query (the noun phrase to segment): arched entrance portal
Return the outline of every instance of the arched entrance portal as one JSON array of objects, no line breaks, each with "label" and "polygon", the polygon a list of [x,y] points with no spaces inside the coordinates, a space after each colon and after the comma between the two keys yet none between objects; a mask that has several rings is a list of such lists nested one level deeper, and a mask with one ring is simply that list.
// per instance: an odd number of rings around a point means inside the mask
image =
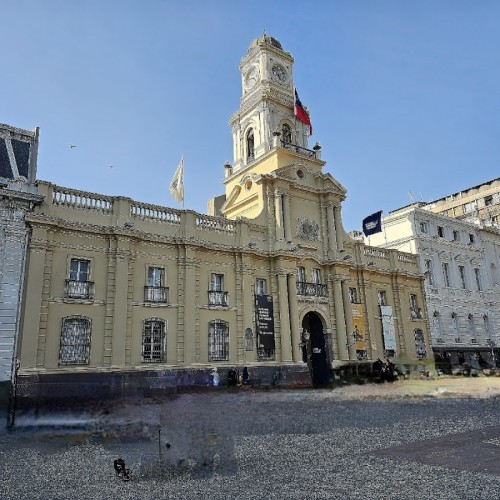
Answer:
[{"label": "arched entrance portal", "polygon": [[311,375],[312,381],[314,385],[325,385],[331,383],[331,373],[326,352],[325,339],[323,331],[323,325],[320,317],[315,312],[308,312],[304,317],[302,323],[303,347],[304,361],[307,361]]}]

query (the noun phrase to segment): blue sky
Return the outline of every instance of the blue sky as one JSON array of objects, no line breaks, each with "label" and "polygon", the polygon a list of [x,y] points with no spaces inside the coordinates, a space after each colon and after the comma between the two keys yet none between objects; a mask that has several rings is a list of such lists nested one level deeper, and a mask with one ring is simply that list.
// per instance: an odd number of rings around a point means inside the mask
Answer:
[{"label": "blue sky", "polygon": [[0,122],[23,128],[41,127],[38,177],[60,185],[106,194],[128,196],[136,200],[179,208],[167,189],[181,155],[185,154],[185,208],[205,212],[208,198],[223,193],[224,162],[233,158],[229,118],[238,108],[242,89],[238,65],[252,41],[264,31],[278,39],[295,58],[294,77],[302,101],[310,110],[314,131],[310,145],[317,139],[322,145],[326,169],[349,190],[342,210],[345,229],[359,229],[364,216],[382,209],[384,213],[410,203],[409,190],[415,200],[428,201],[500,176],[500,1],[422,0],[342,0],[270,2],[266,1],[151,1],[108,0],[104,1],[0,0],[0,31],[3,35],[2,74],[0,81]]}]

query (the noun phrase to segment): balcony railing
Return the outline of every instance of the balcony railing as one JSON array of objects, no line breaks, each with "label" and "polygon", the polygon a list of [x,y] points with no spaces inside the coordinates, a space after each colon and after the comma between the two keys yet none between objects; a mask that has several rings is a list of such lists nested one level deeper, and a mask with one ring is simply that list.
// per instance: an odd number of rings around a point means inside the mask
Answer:
[{"label": "balcony railing", "polygon": [[151,303],[168,303],[169,293],[169,287],[153,286],[144,286],[144,301]]},{"label": "balcony railing", "polygon": [[328,293],[327,292],[327,285],[321,284],[302,282],[297,282],[297,295],[308,296],[327,297]]},{"label": "balcony railing", "polygon": [[88,299],[93,299],[94,291],[94,282],[89,281],[85,281],[69,280],[67,279],[65,283],[65,298]]},{"label": "balcony railing", "polygon": [[222,291],[217,291],[209,290],[208,293],[208,304],[212,306],[222,306],[227,307],[228,305],[228,292]]},{"label": "balcony railing", "polygon": [[316,158],[316,153],[314,150],[310,150],[282,140],[280,142],[281,147],[285,149],[290,150],[310,158]]}]

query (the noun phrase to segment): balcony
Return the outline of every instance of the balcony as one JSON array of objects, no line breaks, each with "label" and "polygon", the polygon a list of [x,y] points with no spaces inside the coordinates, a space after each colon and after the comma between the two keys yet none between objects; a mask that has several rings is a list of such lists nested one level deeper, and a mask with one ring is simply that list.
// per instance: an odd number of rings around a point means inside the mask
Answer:
[{"label": "balcony", "polygon": [[65,282],[65,297],[73,299],[85,299],[89,300],[93,299],[94,293],[94,282],[86,281],[79,281],[66,279]]},{"label": "balcony", "polygon": [[209,290],[208,293],[208,302],[209,306],[217,306],[228,307],[228,292],[223,291],[219,291]]},{"label": "balcony", "polygon": [[169,287],[153,286],[144,286],[144,301],[148,303],[160,303],[167,304],[169,297]]},{"label": "balcony", "polygon": [[302,282],[296,282],[297,292],[298,295],[306,296],[327,297],[328,295],[327,289],[327,285],[321,284]]},{"label": "balcony", "polygon": [[317,158],[317,156],[316,151],[307,149],[285,141],[281,140],[280,142],[280,146],[285,149],[293,151],[307,157],[312,158]]}]

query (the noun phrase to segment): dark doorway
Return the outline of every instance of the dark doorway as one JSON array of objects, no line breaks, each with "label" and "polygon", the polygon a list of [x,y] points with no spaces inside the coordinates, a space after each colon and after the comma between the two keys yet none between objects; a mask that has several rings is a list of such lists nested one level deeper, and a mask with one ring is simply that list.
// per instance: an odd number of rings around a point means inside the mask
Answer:
[{"label": "dark doorway", "polygon": [[322,322],[319,316],[314,312],[310,312],[305,315],[302,326],[305,337],[309,336],[309,339],[304,339],[307,347],[308,360],[308,364],[311,374],[312,381],[315,386],[321,386],[331,383],[331,371],[328,363]]}]

